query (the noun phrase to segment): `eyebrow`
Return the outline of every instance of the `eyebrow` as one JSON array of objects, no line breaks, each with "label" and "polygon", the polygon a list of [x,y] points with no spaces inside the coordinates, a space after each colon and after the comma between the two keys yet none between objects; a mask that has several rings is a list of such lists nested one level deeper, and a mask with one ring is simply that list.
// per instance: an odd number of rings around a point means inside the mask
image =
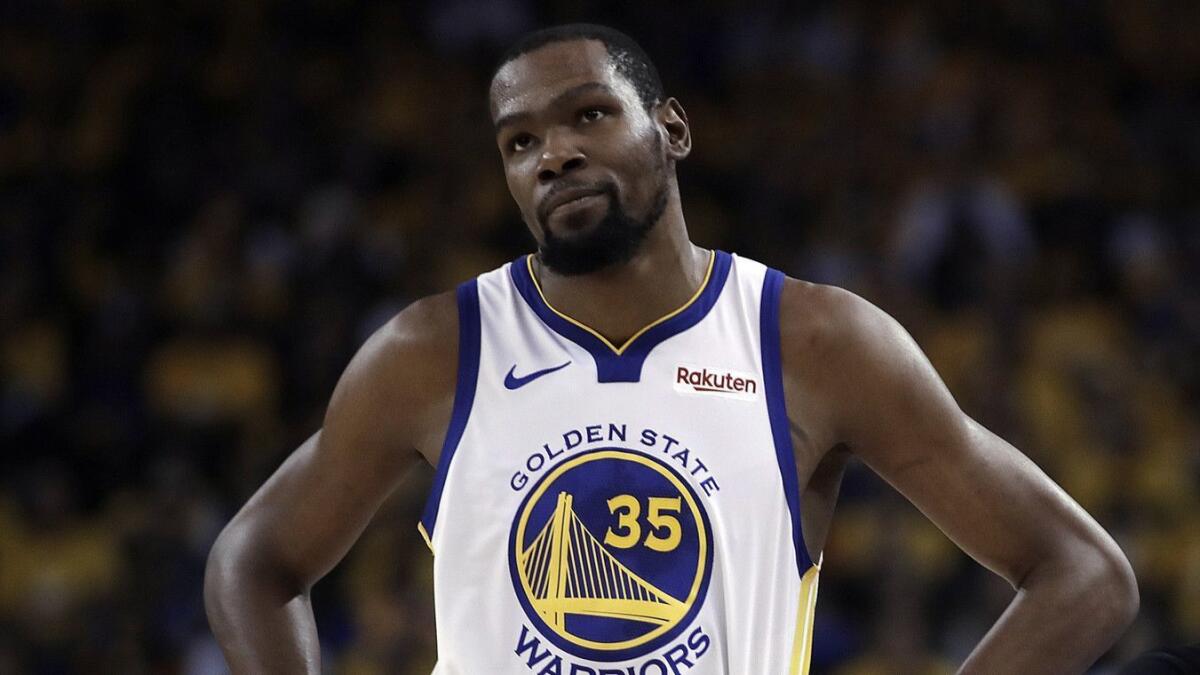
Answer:
[{"label": "eyebrow", "polygon": [[[607,85],[600,82],[592,81],[575,86],[559,94],[552,99],[547,107],[554,107],[569,99],[574,98],[591,91],[601,91],[615,95],[614,91]],[[502,115],[495,121],[494,126],[496,133],[506,126],[532,117],[532,113],[528,111],[521,111]]]}]

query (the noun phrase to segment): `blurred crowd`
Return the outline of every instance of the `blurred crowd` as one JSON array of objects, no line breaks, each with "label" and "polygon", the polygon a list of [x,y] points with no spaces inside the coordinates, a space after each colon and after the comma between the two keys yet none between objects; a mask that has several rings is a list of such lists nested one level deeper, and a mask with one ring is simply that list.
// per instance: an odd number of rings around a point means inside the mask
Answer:
[{"label": "blurred crowd", "polygon": [[[487,76],[498,52],[527,29],[581,18],[624,28],[646,47],[693,124],[694,153],[679,169],[685,214],[696,242],[754,257],[802,278],[849,287],[898,317],[922,344],[966,411],[1022,449],[1114,534],[1135,565],[1142,591],[1141,617],[1094,673],[1106,673],[1151,646],[1200,640],[1200,39],[1200,3],[992,0],[973,2],[668,3],[508,0],[366,3],[343,0],[183,0],[169,3],[61,0],[0,5],[0,673],[171,673],[205,675],[226,672],[202,611],[204,556],[220,528],[290,451],[317,429],[338,374],[364,339],[406,303],[513,259],[532,245],[507,192],[486,109]],[[812,670],[843,675],[952,672],[1012,598],[1012,588],[968,559],[869,469],[850,467],[826,551]],[[415,528],[432,471],[409,476],[344,562],[313,593],[329,673],[428,673],[435,657],[430,556]]]}]

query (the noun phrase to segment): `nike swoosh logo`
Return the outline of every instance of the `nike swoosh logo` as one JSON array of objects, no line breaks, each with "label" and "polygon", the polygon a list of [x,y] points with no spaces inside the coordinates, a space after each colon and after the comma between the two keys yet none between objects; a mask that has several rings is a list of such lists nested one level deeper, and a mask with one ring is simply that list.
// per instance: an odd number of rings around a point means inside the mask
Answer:
[{"label": "nike swoosh logo", "polygon": [[515,390],[526,385],[539,378],[559,370],[571,364],[571,360],[560,365],[536,371],[520,377],[514,376],[516,366],[515,363],[506,376],[504,382],[505,387],[510,390]]}]

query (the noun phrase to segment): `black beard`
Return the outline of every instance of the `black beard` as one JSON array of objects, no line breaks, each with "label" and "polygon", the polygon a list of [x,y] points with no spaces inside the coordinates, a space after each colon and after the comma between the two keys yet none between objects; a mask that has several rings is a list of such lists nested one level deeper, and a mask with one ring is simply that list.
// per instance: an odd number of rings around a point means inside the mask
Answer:
[{"label": "black beard", "polygon": [[609,207],[602,219],[589,233],[567,239],[560,238],[553,234],[548,227],[543,228],[544,242],[539,248],[539,259],[547,268],[561,275],[570,276],[587,274],[629,262],[664,212],[667,204],[667,184],[664,180],[656,193],[649,211],[643,219],[634,218],[622,208],[611,185],[604,185],[603,193],[608,197]]}]

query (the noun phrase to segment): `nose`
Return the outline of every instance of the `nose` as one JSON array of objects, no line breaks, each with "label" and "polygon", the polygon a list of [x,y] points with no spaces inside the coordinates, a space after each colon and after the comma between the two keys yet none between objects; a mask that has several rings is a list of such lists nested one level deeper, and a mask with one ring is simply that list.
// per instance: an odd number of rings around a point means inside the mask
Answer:
[{"label": "nose", "polygon": [[574,143],[569,139],[567,134],[556,134],[546,140],[542,154],[537,168],[537,175],[540,182],[548,182],[560,177],[574,170],[580,169],[586,166],[586,158]]}]

